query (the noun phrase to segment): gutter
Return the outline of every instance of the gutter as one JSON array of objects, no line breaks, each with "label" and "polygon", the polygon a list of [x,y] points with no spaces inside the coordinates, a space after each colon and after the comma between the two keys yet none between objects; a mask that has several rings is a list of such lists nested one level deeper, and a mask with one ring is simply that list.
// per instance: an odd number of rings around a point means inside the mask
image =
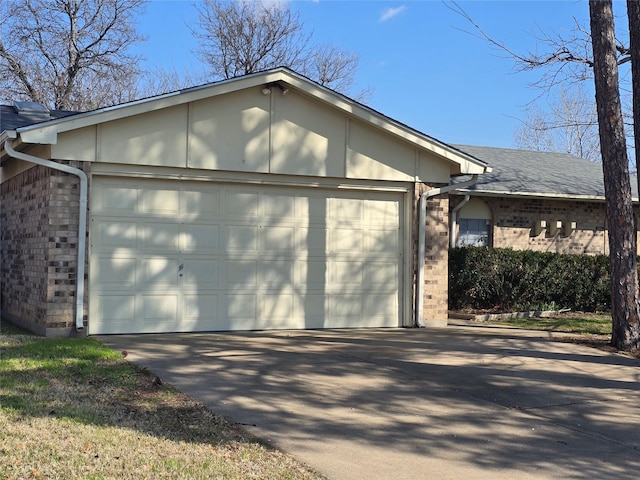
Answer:
[{"label": "gutter", "polygon": [[474,174],[470,180],[433,189],[426,192],[421,195],[419,201],[419,218],[418,223],[419,227],[418,250],[416,285],[416,291],[415,322],[416,326],[422,328],[426,326],[423,321],[424,303],[424,266],[426,259],[426,209],[427,199],[456,190],[474,185],[478,180],[478,174]]},{"label": "gutter", "polygon": [[462,201],[461,201],[452,209],[450,221],[450,247],[456,247],[456,234],[457,218],[457,214],[470,200],[470,195],[465,195]]},{"label": "gutter", "polygon": [[6,136],[3,135],[4,139],[4,150],[10,157],[46,167],[74,175],[78,177],[80,181],[79,219],[78,232],[77,255],[76,290],[76,301],[75,324],[76,331],[84,331],[83,319],[84,305],[84,287],[85,265],[86,239],[87,203],[87,188],[88,182],[87,175],[80,169],[48,160],[41,159],[37,157],[20,152],[15,151],[12,146],[12,140],[17,138],[17,131],[6,131]]},{"label": "gutter", "polygon": [[[473,190],[461,190],[455,193],[464,194],[469,194],[473,196],[496,197],[509,197],[531,199],[541,199],[539,198],[554,200],[571,200],[589,202],[604,202],[606,198],[602,195],[566,194],[557,193],[541,192],[502,191],[496,190],[490,190],[478,188]],[[636,196],[631,198],[634,202],[638,202],[639,198]]]}]

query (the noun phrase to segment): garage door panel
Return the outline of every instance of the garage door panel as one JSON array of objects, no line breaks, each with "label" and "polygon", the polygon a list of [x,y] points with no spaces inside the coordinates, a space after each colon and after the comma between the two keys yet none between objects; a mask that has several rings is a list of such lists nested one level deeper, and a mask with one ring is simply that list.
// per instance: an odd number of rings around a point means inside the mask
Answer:
[{"label": "garage door panel", "polygon": [[166,331],[167,328],[175,329],[177,327],[178,313],[178,306],[179,300],[177,294],[173,294],[163,293],[163,294],[141,295],[141,307],[142,321],[148,325],[155,325],[161,331]]},{"label": "garage door panel", "polygon": [[260,285],[261,289],[267,291],[282,291],[284,288],[288,290],[292,288],[292,281],[295,277],[295,272],[296,262],[292,260],[282,259],[269,259],[261,258],[258,263],[259,267],[259,276],[257,281]]},{"label": "garage door panel", "polygon": [[185,288],[212,289],[218,288],[222,285],[219,284],[219,260],[192,258],[194,259],[185,260],[183,266],[183,280]]},{"label": "garage door panel", "polygon": [[295,250],[298,254],[319,255],[324,256],[327,252],[328,241],[327,236],[328,230],[324,227],[301,227],[296,230],[296,235]]},{"label": "garage door panel", "polygon": [[238,218],[258,218],[259,195],[257,193],[251,192],[236,191],[232,189],[229,189],[224,192],[226,212],[229,219]]},{"label": "garage door panel", "polygon": [[136,295],[93,294],[90,306],[90,319],[99,318],[100,322],[100,326],[99,333],[133,333],[137,331],[135,327],[136,313]]},{"label": "garage door panel", "polygon": [[186,330],[205,330],[218,323],[219,315],[219,294],[186,294],[184,297],[184,307],[186,323]]},{"label": "garage door panel", "polygon": [[398,309],[398,300],[395,292],[381,292],[379,291],[374,294],[368,295],[363,305],[363,317],[378,320],[381,326],[387,326],[388,320]]},{"label": "garage door panel", "polygon": [[105,219],[92,222],[92,232],[91,241],[93,246],[100,251],[108,250],[113,251],[114,249],[123,248],[135,249],[137,246],[137,240],[138,236],[137,229],[137,223],[129,221],[122,221],[118,219],[107,218]]},{"label": "garage door panel", "polygon": [[264,193],[260,195],[259,208],[259,214],[262,219],[268,219],[272,218],[280,221],[295,220],[295,197],[288,195],[274,194],[276,193],[268,194]]},{"label": "garage door panel", "polygon": [[351,289],[359,289],[362,287],[363,279],[363,260],[356,260],[348,261],[344,261],[330,261],[328,265],[329,279],[330,284],[334,286],[338,286],[342,288],[347,287]]},{"label": "garage door panel", "polygon": [[308,293],[300,300],[301,317],[304,324],[302,328],[324,328],[326,320],[328,316],[327,307],[327,294],[320,292]]},{"label": "garage door panel", "polygon": [[326,259],[311,258],[304,262],[300,262],[296,263],[296,288],[302,293],[316,291],[324,291],[327,289],[328,263]]},{"label": "garage door panel", "polygon": [[328,201],[329,208],[328,210],[330,219],[339,221],[343,223],[352,224],[361,224],[364,219],[364,200],[353,198],[330,198]]},{"label": "garage door panel", "polygon": [[178,190],[167,188],[150,188],[141,190],[139,198],[139,212],[144,215],[161,217],[165,216],[174,217],[180,212],[180,194]]},{"label": "garage door panel", "polygon": [[110,256],[94,256],[91,261],[90,268],[94,278],[93,285],[102,289],[128,289],[136,287],[137,261],[135,258],[119,258]]},{"label": "garage door panel", "polygon": [[164,251],[171,251],[178,252],[179,248],[178,246],[180,235],[180,225],[175,223],[144,222],[137,228],[140,233],[138,243],[140,250],[156,250],[161,249]]},{"label": "garage door panel", "polygon": [[135,214],[138,203],[138,190],[135,188],[129,188],[116,185],[105,184],[94,189],[92,196],[94,203],[92,210],[97,213],[108,214]]},{"label": "garage door panel", "polygon": [[215,220],[220,218],[221,214],[221,202],[222,192],[218,191],[187,190],[182,192],[180,207],[180,216],[185,219]]},{"label": "garage door panel", "polygon": [[372,228],[366,232],[364,250],[367,253],[373,253],[379,255],[390,255],[396,257],[401,250],[400,243],[400,233],[398,229],[386,230]]},{"label": "garage door panel", "polygon": [[258,270],[258,259],[249,259],[245,260],[239,259],[225,260],[225,288],[229,290],[237,290],[256,289],[258,284],[258,278],[257,274]]},{"label": "garage door panel", "polygon": [[259,229],[260,237],[259,248],[260,254],[270,254],[274,253],[285,254],[294,254],[295,236],[295,226],[283,227],[266,225]]},{"label": "garage door panel", "polygon": [[180,245],[180,250],[185,252],[214,253],[219,251],[221,247],[221,226],[218,224],[185,224],[180,227],[182,231]]},{"label": "garage door panel", "polygon": [[284,321],[288,322],[295,318],[295,304],[296,302],[294,293],[265,293],[260,296],[260,307],[260,317],[268,321],[274,320],[278,322]]},{"label": "garage door panel", "polygon": [[347,322],[351,319],[353,320],[362,316],[362,307],[363,299],[361,295],[357,294],[341,294],[335,293],[329,297],[328,308],[329,308],[328,317],[343,322]]},{"label": "garage door panel", "polygon": [[353,228],[345,228],[341,227],[331,230],[329,237],[329,252],[334,253],[340,253],[352,255],[361,255],[364,251],[364,241],[365,233],[363,229]]},{"label": "garage door panel", "polygon": [[258,301],[257,294],[247,293],[249,294],[229,294],[225,296],[224,309],[224,316],[230,320],[246,320],[241,325],[250,325],[249,321],[254,322],[258,316]]},{"label": "garage door panel", "polygon": [[395,292],[395,284],[399,275],[399,267],[397,261],[384,262],[376,261],[367,263],[363,266],[364,276],[363,274],[364,283],[364,287],[368,292],[391,289]]},{"label": "garage door panel", "polygon": [[248,225],[229,225],[225,228],[224,241],[224,246],[227,252],[241,252],[245,254],[249,253],[256,254],[258,253],[258,226]]},{"label": "garage door panel", "polygon": [[368,199],[365,204],[366,219],[365,220],[368,225],[377,226],[398,227],[398,219],[400,218],[399,203],[394,201],[386,200],[372,200]]},{"label": "garage door panel", "polygon": [[312,193],[308,196],[303,198],[299,203],[300,206],[297,211],[297,218],[308,218],[308,222],[310,225],[317,224],[324,226],[327,222],[329,207],[329,200],[326,196]]},{"label": "garage door panel", "polygon": [[178,283],[179,267],[179,261],[177,258],[157,257],[147,257],[141,259],[141,277],[139,283],[140,288],[154,288],[158,286],[166,287],[169,286],[177,287]]},{"label": "garage door panel", "polygon": [[98,177],[94,179],[92,205],[90,276],[90,333],[113,333],[244,330],[290,328],[333,328],[399,326],[401,314],[400,300],[403,270],[402,195],[395,193],[228,184],[118,179],[118,187],[114,181]]}]

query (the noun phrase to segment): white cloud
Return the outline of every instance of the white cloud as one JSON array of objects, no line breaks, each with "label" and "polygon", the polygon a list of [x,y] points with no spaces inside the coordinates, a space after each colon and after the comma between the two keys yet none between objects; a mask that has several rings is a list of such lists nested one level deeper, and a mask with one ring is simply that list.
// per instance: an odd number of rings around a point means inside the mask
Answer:
[{"label": "white cloud", "polygon": [[402,13],[407,9],[406,5],[401,5],[401,6],[394,8],[389,8],[385,10],[382,14],[379,21],[383,22],[388,20]]}]

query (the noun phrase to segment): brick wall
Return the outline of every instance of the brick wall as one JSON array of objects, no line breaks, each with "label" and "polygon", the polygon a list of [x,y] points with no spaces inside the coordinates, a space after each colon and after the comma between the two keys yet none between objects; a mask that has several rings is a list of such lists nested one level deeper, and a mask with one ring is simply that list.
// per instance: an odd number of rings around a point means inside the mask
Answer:
[{"label": "brick wall", "polygon": [[[482,198],[490,208],[492,215],[492,224],[490,244],[495,247],[560,253],[589,254],[608,254],[608,240],[606,227],[604,202],[591,202],[567,200],[486,197]],[[554,231],[551,224],[560,221],[567,226],[574,221],[577,227],[572,231],[560,230]],[[533,226],[540,221],[546,221],[547,227],[538,231]]]},{"label": "brick wall", "polygon": [[[444,195],[432,198],[427,201],[426,230],[426,255],[424,269],[424,304],[423,321],[426,326],[446,326],[448,314],[448,253],[449,231],[449,198]],[[418,184],[415,189],[415,225],[417,225],[418,213],[417,208],[420,194],[435,187]],[[416,226],[416,245],[418,228]],[[414,250],[417,256],[417,247]]]},{"label": "brick wall", "polygon": [[[79,179],[72,175],[39,166],[34,166],[3,183],[0,188],[0,219],[2,223],[2,273],[2,316],[40,335],[73,335],[75,322],[75,298],[77,263],[79,188]],[[89,165],[81,162],[63,162],[88,171]]]}]

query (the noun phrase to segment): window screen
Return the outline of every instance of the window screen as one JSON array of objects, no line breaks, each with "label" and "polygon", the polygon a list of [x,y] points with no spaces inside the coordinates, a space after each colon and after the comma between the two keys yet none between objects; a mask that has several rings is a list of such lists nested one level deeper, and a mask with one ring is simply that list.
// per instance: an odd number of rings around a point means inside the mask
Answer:
[{"label": "window screen", "polygon": [[488,246],[489,236],[489,220],[483,219],[459,219],[459,223],[458,246]]}]

